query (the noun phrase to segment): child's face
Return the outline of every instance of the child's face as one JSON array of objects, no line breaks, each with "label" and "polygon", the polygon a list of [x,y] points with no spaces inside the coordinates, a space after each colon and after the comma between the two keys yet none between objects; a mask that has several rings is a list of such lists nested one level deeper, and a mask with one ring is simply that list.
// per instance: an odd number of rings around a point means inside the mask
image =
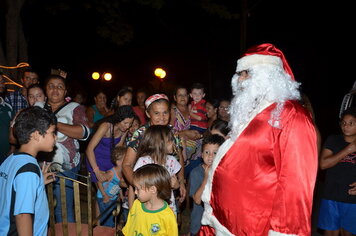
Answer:
[{"label": "child's face", "polygon": [[57,136],[56,133],[56,127],[55,125],[51,125],[43,136],[41,134],[39,139],[40,147],[40,151],[49,152],[53,151],[53,149],[55,145]]},{"label": "child's face", "polygon": [[145,187],[140,185],[137,181],[134,181],[134,183],[135,193],[137,197],[140,202],[144,203],[150,200],[152,195],[152,194],[149,188],[145,188]]},{"label": "child's face", "polygon": [[341,129],[345,137],[346,136],[352,136],[356,135],[356,118],[351,115],[345,115],[342,119],[340,123]]},{"label": "child's face", "polygon": [[219,145],[217,144],[205,144],[203,148],[202,156],[204,164],[208,166],[210,166],[212,163],[219,148]]},{"label": "child's face", "polygon": [[129,131],[132,135],[139,127],[139,121],[135,119],[132,124],[129,130]]},{"label": "child's face", "polygon": [[190,97],[192,98],[195,103],[196,103],[202,100],[205,96],[205,94],[202,89],[192,89],[191,94],[190,92]]},{"label": "child's face", "polygon": [[37,102],[44,102],[45,100],[45,96],[43,90],[39,88],[30,88],[28,92],[28,102],[30,106],[32,106]]}]

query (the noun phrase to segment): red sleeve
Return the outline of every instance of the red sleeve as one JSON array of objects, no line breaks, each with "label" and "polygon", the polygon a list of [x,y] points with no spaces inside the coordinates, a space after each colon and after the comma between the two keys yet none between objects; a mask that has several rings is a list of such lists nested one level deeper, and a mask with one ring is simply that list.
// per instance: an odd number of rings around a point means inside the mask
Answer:
[{"label": "red sleeve", "polygon": [[[276,147],[274,157],[278,178],[277,190],[274,198],[271,219],[271,230],[286,234],[295,234],[301,236],[306,236],[311,234],[311,216],[313,197],[313,191],[316,178],[318,159],[316,134],[314,126],[310,117],[301,106],[293,106],[293,108],[287,109],[282,113],[282,122],[283,126],[279,138],[279,142]],[[283,124],[284,119],[287,123]],[[285,112],[288,114],[283,114]]]}]

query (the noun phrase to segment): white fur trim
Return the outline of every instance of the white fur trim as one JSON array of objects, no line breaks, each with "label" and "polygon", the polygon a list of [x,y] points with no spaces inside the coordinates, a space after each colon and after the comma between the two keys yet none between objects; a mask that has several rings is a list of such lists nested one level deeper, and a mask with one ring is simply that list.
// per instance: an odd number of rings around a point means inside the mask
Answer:
[{"label": "white fur trim", "polygon": [[[216,232],[216,235],[221,236],[228,236],[233,235],[229,230],[224,227],[213,214],[213,210],[210,204],[211,195],[212,189],[212,182],[215,171],[219,164],[222,159],[234,143],[236,139],[232,140],[231,138],[225,141],[220,147],[215,157],[211,167],[209,171],[207,183],[202,194],[201,198],[204,203],[204,211],[203,216],[201,221],[202,225],[208,225],[214,228]],[[256,110],[255,114],[249,122],[239,128],[237,138],[242,132],[255,117],[258,114],[272,104],[268,102],[263,102],[260,109]]]},{"label": "white fur trim", "polygon": [[281,59],[279,57],[275,56],[266,55],[256,54],[252,54],[254,55],[250,55],[243,57],[237,61],[237,65],[236,72],[240,72],[241,71],[250,69],[252,66],[260,64],[264,64],[277,66],[283,68],[283,64]]},{"label": "white fur trim", "polygon": [[299,236],[295,234],[286,234],[278,232],[271,230],[269,230],[268,235],[269,236]]}]

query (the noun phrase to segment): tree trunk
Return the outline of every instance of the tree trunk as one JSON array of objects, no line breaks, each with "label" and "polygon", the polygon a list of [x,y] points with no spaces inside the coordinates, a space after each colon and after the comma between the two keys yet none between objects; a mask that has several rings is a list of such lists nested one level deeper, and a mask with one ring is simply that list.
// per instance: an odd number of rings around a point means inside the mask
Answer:
[{"label": "tree trunk", "polygon": [[28,62],[28,54],[27,41],[24,34],[22,22],[21,20],[19,23],[18,36],[19,34],[19,44],[18,55],[19,63],[22,62]]},{"label": "tree trunk", "polygon": [[[7,0],[6,28],[6,59],[8,66],[15,66],[19,63],[20,37],[23,32],[21,21],[21,17],[20,13],[25,0]],[[10,70],[9,76],[17,82],[20,80],[17,75],[18,75],[17,70]],[[21,34],[20,33],[21,30]]]},{"label": "tree trunk", "polygon": [[0,39],[0,65],[6,65],[7,63],[5,53],[4,55],[3,45]]}]

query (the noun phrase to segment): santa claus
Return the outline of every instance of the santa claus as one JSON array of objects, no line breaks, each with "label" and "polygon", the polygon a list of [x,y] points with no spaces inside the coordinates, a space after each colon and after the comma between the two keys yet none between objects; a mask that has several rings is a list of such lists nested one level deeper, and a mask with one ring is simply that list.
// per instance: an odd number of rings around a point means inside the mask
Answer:
[{"label": "santa claus", "polygon": [[232,130],[230,137],[220,148],[211,167],[207,183],[202,196],[205,210],[202,220],[202,227],[198,235],[311,235],[311,214],[313,198],[313,192],[317,170],[317,145],[315,128],[310,114],[299,104],[300,94],[298,90],[299,84],[295,80],[292,72],[282,52],[270,44],[263,44],[250,48],[237,63],[236,73],[232,79],[232,85],[234,97],[229,111],[231,116],[230,125]]}]

